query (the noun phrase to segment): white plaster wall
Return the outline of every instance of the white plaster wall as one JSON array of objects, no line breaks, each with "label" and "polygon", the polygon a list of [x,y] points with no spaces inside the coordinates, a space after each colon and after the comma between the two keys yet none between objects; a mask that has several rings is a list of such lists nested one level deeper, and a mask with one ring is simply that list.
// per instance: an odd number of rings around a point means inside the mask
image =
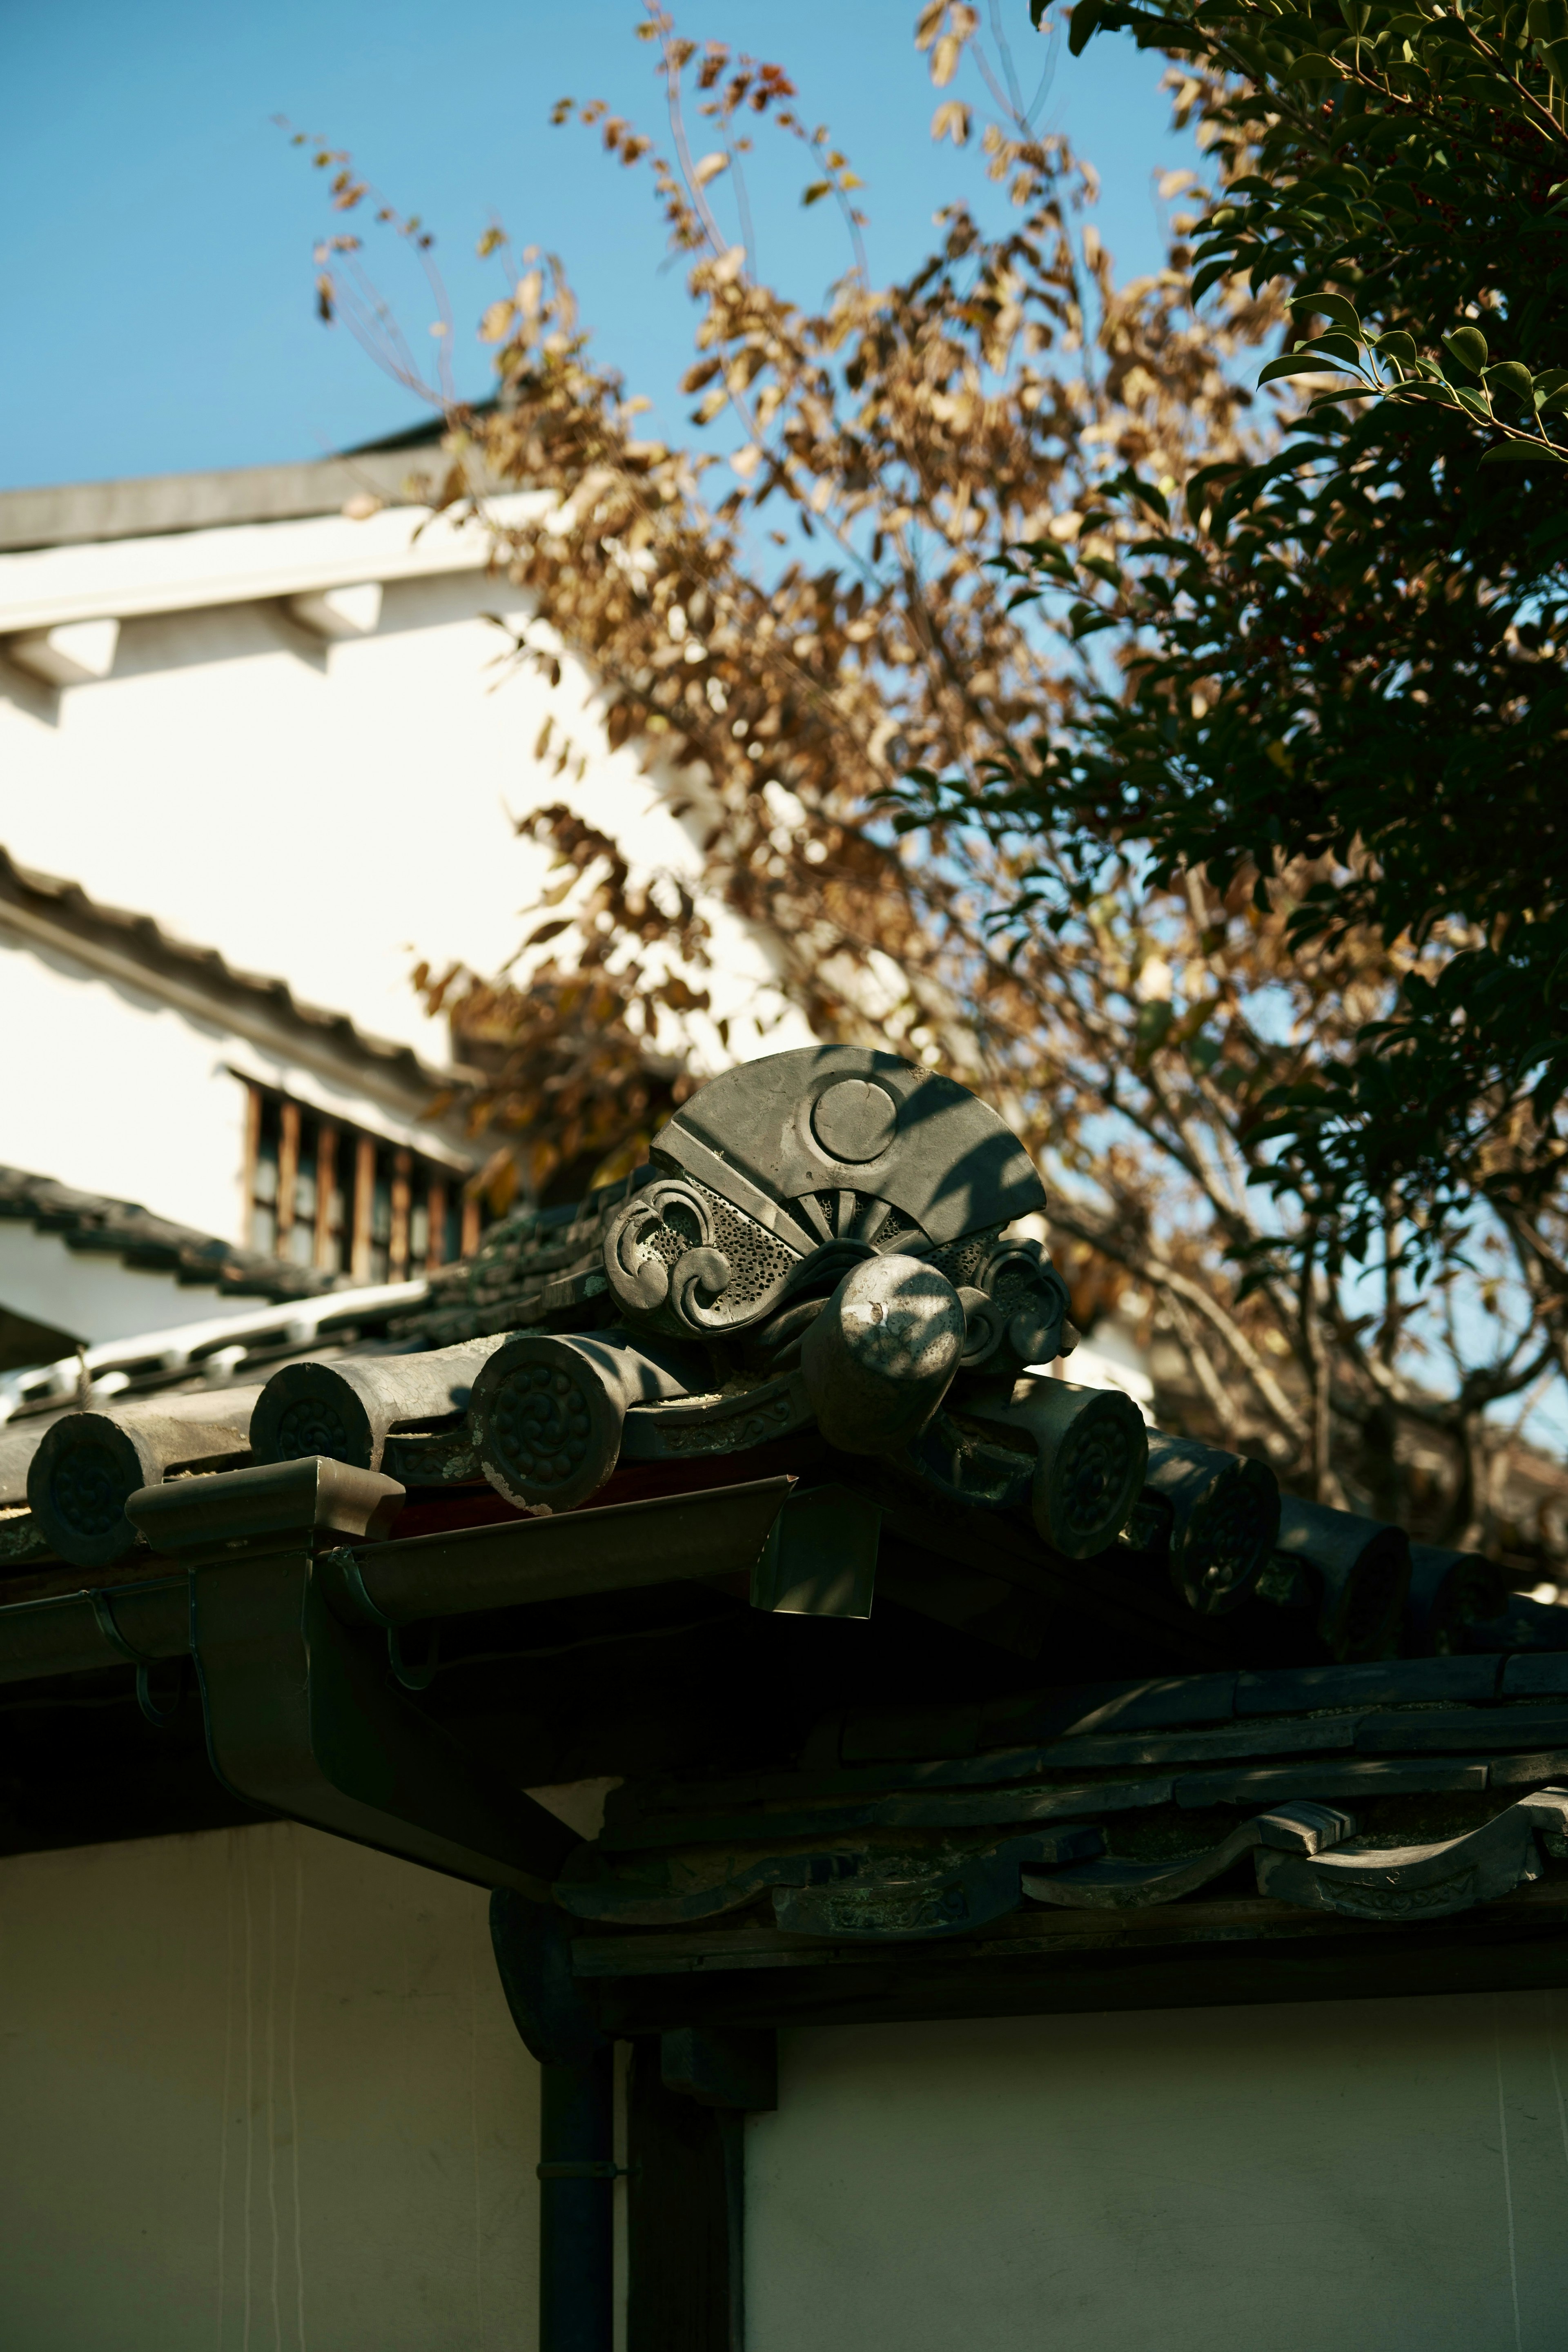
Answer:
[{"label": "white plaster wall", "polygon": [[[1568,2336],[1568,2143],[1562,2089],[1568,1997],[1530,1993],[785,2032],[778,2113],[748,2123],[747,2352],[1558,2352]],[[295,1825],[279,1824],[0,1861],[0,2347],[13,2352],[532,2352],[537,2281],[537,2077],[499,1994],[480,1892]]]},{"label": "white plaster wall", "polygon": [[1530,1995],[1397,2000],[790,2032],[783,2038],[779,2111],[748,2125],[748,2352],[1559,2352],[1568,2341],[1568,2143],[1561,2086],[1568,2061],[1568,1996]]},{"label": "white plaster wall", "polygon": [[123,1265],[111,1255],[71,1251],[59,1234],[39,1232],[24,1220],[0,1220],[0,1307],[60,1333],[87,1349],[116,1339],[137,1339],[234,1314],[238,1301],[209,1286],[182,1286],[171,1276]]},{"label": "white plaster wall", "polygon": [[537,2298],[537,2071],[517,2036],[498,1988],[482,1892],[290,1823],[7,1859],[0,1864],[0,2342],[7,2352],[531,2352]]},{"label": "white plaster wall", "polygon": [[[695,818],[681,823],[629,751],[609,755],[596,720],[581,719],[590,680],[573,662],[554,692],[533,672],[497,667],[507,640],[481,616],[520,608],[506,583],[473,572],[387,583],[377,631],[326,648],[267,603],[126,620],[110,677],[52,696],[15,682],[0,695],[0,839],[19,862],[79,880],[93,897],[145,913],[243,967],[287,978],[297,994],[441,1061],[448,1049],[444,1025],[426,1020],[407,978],[417,957],[495,971],[518,949],[544,877],[543,853],[515,839],[514,819],[552,800],[574,797],[640,865],[696,870]],[[769,1036],[747,1032],[747,1013],[775,1018],[765,948],[719,913],[720,1011],[735,1016],[741,1054],[808,1041],[798,1021]],[[542,720],[552,710],[594,755],[585,782],[575,787],[533,756]]]},{"label": "white plaster wall", "polygon": [[0,1087],[0,1164],[47,1176],[85,1191],[139,1202],[156,1213],[226,1241],[240,1240],[245,1108],[243,1085],[228,1070],[234,1041],[138,992],[8,935],[0,927],[0,1034],[5,1037],[5,1083]]},{"label": "white plaster wall", "polygon": [[5,1040],[5,1083],[0,1089],[0,1163],[113,1198],[129,1200],[204,1234],[243,1244],[246,1239],[243,1197],[245,1076],[291,1095],[335,1118],[456,1165],[468,1164],[425,1124],[393,1115],[371,1097],[206,1021],[161,1003],[157,997],[6,932],[0,922],[0,1033]]}]

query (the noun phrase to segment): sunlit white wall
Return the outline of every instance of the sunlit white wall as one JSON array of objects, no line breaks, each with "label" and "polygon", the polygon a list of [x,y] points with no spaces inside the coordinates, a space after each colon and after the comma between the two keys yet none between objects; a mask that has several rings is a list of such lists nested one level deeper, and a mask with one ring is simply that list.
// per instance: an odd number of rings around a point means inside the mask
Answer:
[{"label": "sunlit white wall", "polygon": [[[0,839],[18,862],[79,881],[93,898],[148,914],[244,968],[286,978],[298,995],[441,1061],[448,1052],[445,1026],[426,1017],[408,976],[419,958],[496,971],[521,945],[545,876],[545,853],[516,838],[516,820],[550,801],[570,798],[617,841],[635,866],[697,872],[696,816],[680,819],[630,750],[608,753],[585,672],[568,660],[559,688],[500,660],[509,640],[482,616],[521,609],[506,582],[473,571],[385,583],[378,627],[365,637],[324,646],[269,603],[251,603],[125,620],[110,677],[50,695],[15,684],[0,696]],[[731,1015],[742,1055],[807,1041],[802,1025],[780,1015],[765,943],[716,908],[716,1013]],[[547,715],[589,756],[583,782],[559,777],[535,750]],[[277,529],[352,532],[353,525],[334,518]]]}]

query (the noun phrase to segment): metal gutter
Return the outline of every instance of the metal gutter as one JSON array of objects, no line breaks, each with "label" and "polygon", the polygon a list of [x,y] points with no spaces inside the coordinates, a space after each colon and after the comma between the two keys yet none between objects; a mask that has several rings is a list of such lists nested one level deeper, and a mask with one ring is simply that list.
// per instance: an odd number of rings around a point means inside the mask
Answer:
[{"label": "metal gutter", "polygon": [[439,1615],[453,1615],[749,1571],[757,1561],[794,1483],[785,1475],[761,1481],[373,1546],[326,1553],[321,1570],[330,1607],[351,1622],[400,1626]]},{"label": "metal gutter", "polygon": [[148,1678],[159,1660],[194,1657],[211,1769],[237,1799],[479,1885],[544,1901],[577,1837],[556,1817],[460,1745],[405,1695],[427,1684],[429,1671],[408,1667],[398,1646],[401,1624],[552,1598],[753,1571],[793,1485],[788,1477],[390,1545],[378,1541],[405,1498],[395,1480],[316,1456],[180,1479],[144,1488],[127,1502],[127,1517],[160,1550],[187,1563],[186,1574],[0,1608],[0,1682],[30,1681],[133,1664],[142,1711],[160,1721]]},{"label": "metal gutter", "polygon": [[[429,1619],[747,1572],[758,1559],[794,1482],[779,1478],[443,1534],[325,1549],[314,1559],[314,1581],[338,1623],[381,1632]],[[155,1546],[195,1555],[190,1573],[85,1590],[78,1594],[0,1606],[0,1684],[101,1670],[133,1655],[159,1661],[189,1654],[193,1645],[190,1580],[197,1570],[222,1575],[226,1553],[310,1546],[309,1507],[321,1489],[327,1504],[319,1534],[347,1533],[335,1508],[336,1490],[359,1480],[396,1505],[404,1491],[390,1480],[310,1459],[173,1481],[132,1496],[128,1515]]]},{"label": "metal gutter", "polygon": [[0,1683],[20,1682],[100,1670],[130,1659],[164,1660],[187,1655],[190,1649],[188,1579],[180,1575],[0,1607]]}]

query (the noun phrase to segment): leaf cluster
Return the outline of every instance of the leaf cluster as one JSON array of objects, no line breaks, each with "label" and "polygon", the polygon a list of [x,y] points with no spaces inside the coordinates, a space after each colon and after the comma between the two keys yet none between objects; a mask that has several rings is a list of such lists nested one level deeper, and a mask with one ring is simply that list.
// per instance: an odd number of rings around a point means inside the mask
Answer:
[{"label": "leaf cluster", "polygon": [[[1277,0],[1174,0],[1165,7],[1079,0],[1071,41],[1120,27],[1179,58],[1178,108],[1199,118],[1215,179],[1192,224],[1192,292],[1274,289],[1288,298],[1296,333],[1259,381],[1304,380],[1314,392],[1264,463],[1201,467],[1175,511],[1134,479],[1107,487],[1154,529],[1127,547],[1116,578],[1082,582],[1080,627],[1117,627],[1122,684],[1096,698],[1086,725],[1002,780],[1013,812],[1072,842],[1087,872],[1110,845],[1147,845],[1157,873],[1253,874],[1262,900],[1294,863],[1309,860],[1320,877],[1290,913],[1298,943],[1369,928],[1405,968],[1399,1003],[1365,1026],[1352,1055],[1274,1105],[1279,1181],[1336,1218],[1342,1248],[1360,1253],[1393,1200],[1418,1254],[1479,1202],[1530,1220],[1562,1196],[1568,1058],[1568,797],[1561,784],[1568,725],[1568,488],[1561,421],[1568,397],[1568,139],[1563,127],[1568,14],[1552,0],[1452,9]],[[1054,592],[1056,573],[1019,555],[1029,587]]]},{"label": "leaf cluster", "polygon": [[[1064,793],[1110,794],[1084,749],[1086,714],[1121,709],[1114,653],[1137,646],[1126,607],[1168,541],[1184,561],[1215,490],[1274,456],[1241,368],[1284,319],[1274,289],[1230,277],[1197,315],[1182,246],[1156,277],[1120,285],[1089,215],[1094,179],[1061,140],[1037,133],[1005,49],[984,43],[973,7],[927,5],[917,25],[939,97],[937,137],[974,144],[1015,217],[988,235],[963,205],[943,209],[928,258],[902,282],[873,289],[858,243],[850,167],[824,128],[807,129],[786,76],[649,18],[668,139],[590,103],[559,110],[650,178],[697,312],[689,446],[647,438],[638,401],[593,355],[560,261],[487,236],[502,281],[483,326],[498,371],[491,409],[447,408],[446,504],[474,512],[530,614],[510,650],[550,686],[552,718],[534,750],[556,780],[524,827],[554,859],[534,926],[508,973],[423,975],[476,1079],[468,1108],[534,1193],[615,1172],[640,1156],[662,1108],[730,1051],[713,987],[736,923],[772,944],[778,998],[822,1035],[879,1044],[948,1070],[999,1105],[1049,1170],[1052,1243],[1085,1319],[1116,1298],[1179,1349],[1185,1425],[1266,1454],[1300,1485],[1402,1508],[1366,1432],[1388,1411],[1426,1431],[1439,1466],[1416,1517],[1432,1534],[1464,1531],[1487,1515],[1485,1409],[1531,1378],[1539,1318],[1504,1310],[1480,1352],[1452,1327],[1416,1328],[1397,1264],[1377,1317],[1352,1314],[1325,1272],[1315,1202],[1267,1213],[1272,1098],[1318,1083],[1394,1004],[1404,963],[1366,924],[1343,922],[1291,943],[1292,914],[1334,877],[1333,857],[1300,856],[1261,898],[1245,861],[1227,877],[1134,855],[1114,823],[1040,823],[1042,775]],[[763,124],[798,145],[806,203],[834,176],[851,265],[822,305],[799,306],[756,270],[746,184],[749,141]],[[698,872],[630,867],[605,815],[584,814],[605,747],[634,752],[699,844]],[[531,492],[523,519],[490,508],[495,485]]]}]

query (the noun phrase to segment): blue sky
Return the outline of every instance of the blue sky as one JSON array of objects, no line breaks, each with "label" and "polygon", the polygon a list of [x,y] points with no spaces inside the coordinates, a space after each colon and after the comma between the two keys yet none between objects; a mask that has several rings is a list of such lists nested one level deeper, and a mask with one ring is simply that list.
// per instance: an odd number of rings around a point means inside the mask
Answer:
[{"label": "blue sky", "polygon": [[[556,98],[602,96],[657,135],[665,129],[651,49],[633,38],[638,0],[512,0],[459,19],[412,0],[0,0],[0,488],[302,458],[400,428],[415,408],[341,331],[324,331],[311,311],[311,245],[331,219],[324,184],[272,122],[279,114],[346,149],[394,202],[426,217],[453,295],[459,388],[480,393],[489,376],[473,326],[500,282],[473,257],[489,218],[564,258],[600,352],[653,400],[660,429],[682,430],[675,382],[690,357],[690,316],[645,174],[622,173],[583,129],[549,127]],[[679,27],[785,66],[810,121],[827,121],[862,176],[873,280],[900,276],[928,250],[933,210],[962,194],[996,222],[1005,211],[973,150],[933,149],[927,131],[935,99],[911,40],[916,0],[681,0]],[[1095,218],[1124,276],[1158,267],[1163,244],[1153,178],[1194,152],[1170,131],[1159,66],[1122,41],[1098,41],[1077,61],[1059,52],[1043,117],[1095,163],[1104,185]],[[762,269],[798,299],[815,301],[847,258],[830,205],[800,210],[801,155],[777,139],[762,142],[753,195]],[[432,312],[421,283],[388,254],[385,283],[416,341]],[[1044,55],[1023,0],[995,0],[1027,83]]]}]

